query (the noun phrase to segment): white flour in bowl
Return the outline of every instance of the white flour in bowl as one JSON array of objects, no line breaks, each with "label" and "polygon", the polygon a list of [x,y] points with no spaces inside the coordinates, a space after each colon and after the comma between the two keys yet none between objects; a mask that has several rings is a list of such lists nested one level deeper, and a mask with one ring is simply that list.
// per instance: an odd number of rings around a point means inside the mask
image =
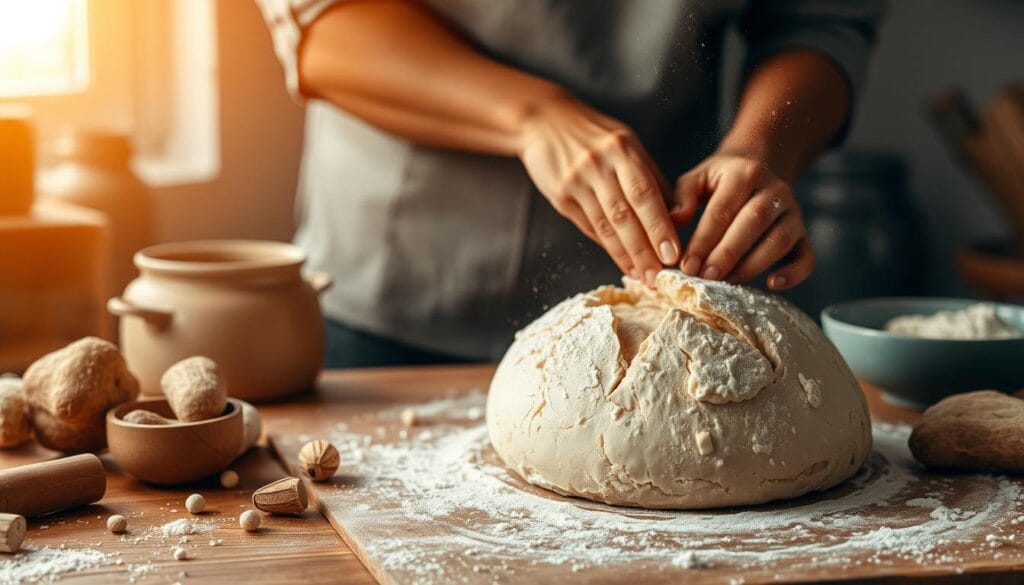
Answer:
[{"label": "white flour in bowl", "polygon": [[[353,422],[360,432],[343,423],[335,424],[330,438],[342,454],[341,474],[352,479],[317,488],[320,500],[351,533],[374,563],[408,580],[425,583],[515,581],[533,567],[586,572],[606,570],[705,571],[723,575],[755,570],[771,575],[784,566],[784,576],[825,566],[838,571],[860,566],[899,567],[921,564],[956,572],[966,564],[989,558],[1024,559],[1013,543],[1017,527],[1010,521],[1021,516],[1022,485],[994,475],[946,476],[926,473],[911,457],[906,445],[910,427],[874,424],[875,450],[864,469],[849,481],[827,492],[773,505],[715,511],[676,512],[621,508],[556,496],[525,484],[506,470],[489,445],[485,425],[466,416],[483,405],[483,393],[418,406],[423,411],[447,413],[443,420],[400,437],[399,407]],[[279,447],[300,438],[280,437]]]},{"label": "white flour in bowl", "polygon": [[1020,338],[1024,333],[1001,320],[996,313],[996,307],[992,304],[978,303],[961,310],[949,311],[940,311],[931,315],[906,315],[895,317],[886,323],[884,329],[889,332],[916,337],[939,339],[972,340],[1003,339]]}]

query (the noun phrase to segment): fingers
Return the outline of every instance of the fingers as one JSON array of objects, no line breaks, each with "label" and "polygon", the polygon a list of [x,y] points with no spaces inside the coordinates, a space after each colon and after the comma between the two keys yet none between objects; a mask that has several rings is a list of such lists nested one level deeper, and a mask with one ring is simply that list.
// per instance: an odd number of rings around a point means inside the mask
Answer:
[{"label": "fingers", "polygon": [[[779,192],[765,189],[758,192],[743,206],[707,258],[706,265],[716,267],[721,275],[730,274],[751,251],[751,256],[758,255],[759,249],[751,250],[787,209],[787,201],[791,201],[786,192]],[[791,248],[795,238],[786,249],[782,251],[783,256]],[[773,263],[779,259],[781,255],[770,262]],[[759,274],[766,266],[754,274]],[[797,221],[798,227],[803,228]]]},{"label": "fingers", "polygon": [[648,285],[653,285],[656,274],[662,266],[653,249],[644,228],[622,190],[618,181],[611,176],[607,176],[602,180],[595,182],[595,194],[607,221],[611,226],[629,257],[632,265]]},{"label": "fingers", "polygon": [[767,280],[769,288],[773,290],[783,290],[794,287],[807,279],[814,270],[815,262],[813,251],[806,237],[799,241],[793,251],[791,260],[770,275]]},{"label": "fingers", "polygon": [[677,233],[669,217],[657,176],[647,167],[647,163],[640,154],[621,160],[615,167],[615,175],[628,203],[639,220],[650,245],[655,252],[659,261],[658,270],[663,265],[675,264],[679,260],[680,246]]},{"label": "fingers", "polygon": [[707,191],[706,172],[702,169],[696,169],[681,176],[676,183],[675,196],[676,204],[670,212],[670,216],[676,225],[685,225],[692,219],[703,196]]},{"label": "fingers", "polygon": [[771,227],[744,258],[730,275],[729,280],[735,282],[748,282],[770,268],[789,254],[799,242],[806,240],[806,233],[801,217],[796,213],[786,213]]},{"label": "fingers", "polygon": [[605,215],[605,213],[593,192],[588,189],[581,189],[574,198],[574,202],[583,212],[593,234],[592,239],[602,246],[623,273],[638,279],[643,275],[636,268],[630,255],[626,250],[619,238],[616,230],[609,219]]},{"label": "fingers", "polygon": [[740,167],[723,170],[716,184],[709,184],[713,191],[705,210],[688,244],[681,267],[685,274],[715,280],[723,277],[727,274],[722,268],[706,261],[709,255],[721,239],[760,181],[763,171],[763,165],[754,161],[743,161]]}]

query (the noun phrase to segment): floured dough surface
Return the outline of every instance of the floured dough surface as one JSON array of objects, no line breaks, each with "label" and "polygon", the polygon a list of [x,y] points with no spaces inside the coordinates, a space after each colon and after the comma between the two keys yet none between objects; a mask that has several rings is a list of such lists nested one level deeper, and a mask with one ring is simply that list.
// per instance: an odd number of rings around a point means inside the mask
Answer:
[{"label": "floured dough surface", "polygon": [[658,508],[701,508],[760,503],[831,487],[857,472],[871,448],[870,421],[864,398],[849,368],[813,321],[784,301],[750,289],[688,277],[677,271],[662,271],[654,291],[626,278],[624,288],[608,286],[565,300],[520,332],[495,373],[488,400],[487,419],[492,445],[508,466],[530,483],[561,493],[614,504]]}]

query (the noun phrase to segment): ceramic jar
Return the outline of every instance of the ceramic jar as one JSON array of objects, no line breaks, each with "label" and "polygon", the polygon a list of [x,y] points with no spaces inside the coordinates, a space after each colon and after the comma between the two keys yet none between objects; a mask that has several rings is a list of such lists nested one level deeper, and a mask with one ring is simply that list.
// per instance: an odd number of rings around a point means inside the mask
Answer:
[{"label": "ceramic jar", "polygon": [[909,188],[909,171],[904,161],[896,155],[871,150],[843,150],[824,155],[794,186],[803,212],[809,238],[817,260],[815,271],[803,284],[787,291],[783,295],[810,315],[818,315],[829,304],[867,297],[908,296],[922,293],[928,278],[927,264],[928,254],[924,227]]},{"label": "ceramic jar", "polygon": [[108,311],[120,317],[120,346],[131,370],[139,379],[143,395],[161,394],[159,379],[167,368],[183,358],[202,354],[218,362],[231,396],[251,401],[263,401],[287,396],[312,386],[320,369],[324,350],[324,333],[318,295],[331,285],[330,277],[318,274],[305,277],[299,271],[306,257],[301,249],[290,244],[264,241],[214,240],[164,244],[148,247],[135,254],[134,261],[141,275],[129,284],[122,295],[109,300]]},{"label": "ceramic jar", "polygon": [[0,216],[9,215],[27,215],[32,207],[34,192],[35,142],[31,119],[31,109],[7,105],[0,107]]},{"label": "ceramic jar", "polygon": [[128,137],[120,134],[95,130],[65,132],[49,143],[47,155],[53,162],[40,177],[40,195],[102,212],[108,220],[111,231],[112,281],[108,296],[121,291],[137,274],[133,261],[134,253],[153,243],[153,205],[149,189],[130,167],[134,150]]}]

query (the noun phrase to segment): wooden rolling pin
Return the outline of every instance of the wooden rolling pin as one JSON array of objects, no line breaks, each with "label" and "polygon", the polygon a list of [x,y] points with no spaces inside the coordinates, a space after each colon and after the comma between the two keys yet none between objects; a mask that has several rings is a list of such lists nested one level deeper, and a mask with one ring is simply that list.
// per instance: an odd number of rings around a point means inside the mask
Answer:
[{"label": "wooden rolling pin", "polygon": [[27,526],[25,518],[19,515],[0,513],[0,552],[14,553],[19,550],[23,541],[27,530]]},{"label": "wooden rolling pin", "polygon": [[104,497],[106,486],[106,477],[104,468],[99,458],[91,454],[82,454],[55,460],[25,465],[0,471],[0,513],[16,514],[27,517],[34,517],[96,502]]}]

